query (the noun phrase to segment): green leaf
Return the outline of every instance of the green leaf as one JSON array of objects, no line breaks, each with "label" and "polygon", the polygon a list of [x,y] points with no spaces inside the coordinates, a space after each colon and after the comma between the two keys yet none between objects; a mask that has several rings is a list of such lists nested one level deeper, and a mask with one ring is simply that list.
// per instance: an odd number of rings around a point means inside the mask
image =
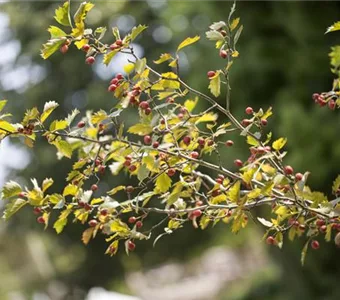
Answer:
[{"label": "green leaf", "polygon": [[309,244],[309,239],[305,244],[302,250],[301,255],[301,264],[304,265],[305,259],[307,252]]},{"label": "green leaf", "polygon": [[273,149],[276,149],[274,150],[278,151],[284,147],[287,141],[287,138],[282,138],[282,137],[278,139],[279,140],[274,141],[272,145]]},{"label": "green leaf", "polygon": [[45,123],[44,122],[49,116],[59,105],[57,102],[53,101],[50,101],[45,103],[43,112],[40,117],[40,118],[41,123]]},{"label": "green leaf", "polygon": [[168,191],[171,186],[172,181],[170,177],[165,173],[163,172],[161,175],[160,174],[156,180],[155,187],[155,192],[159,193],[163,193],[167,191]]},{"label": "green leaf", "polygon": [[150,172],[146,165],[144,164],[143,164],[139,167],[137,175],[138,179],[140,182],[147,178],[148,177]]},{"label": "green leaf", "polygon": [[129,128],[128,131],[129,133],[136,134],[141,136],[145,135],[150,134],[153,130],[152,126],[148,124],[137,123]]},{"label": "green leaf", "polygon": [[58,27],[54,26],[50,26],[48,29],[49,34],[50,32],[51,38],[52,39],[54,39],[64,37],[67,35],[63,30]]},{"label": "green leaf", "polygon": [[172,59],[172,58],[171,54],[167,53],[163,53],[158,60],[152,61],[156,64],[160,64],[171,59]]},{"label": "green leaf", "polygon": [[49,130],[53,132],[54,131],[62,130],[66,128],[68,126],[68,122],[65,120],[54,120],[50,125],[50,126]]},{"label": "green leaf", "polygon": [[184,105],[188,112],[192,112],[196,106],[198,102],[198,97],[196,97],[195,100],[191,100],[189,99],[184,102]]},{"label": "green leaf", "polygon": [[51,39],[46,42],[48,43],[43,44],[43,48],[41,51],[41,56],[43,59],[47,59],[49,57],[61,48],[61,46],[65,43],[65,39],[59,38],[57,39]]},{"label": "green leaf", "polygon": [[2,193],[1,197],[4,199],[6,199],[14,196],[18,196],[18,195],[22,190],[21,186],[16,182],[12,181],[9,181],[4,185],[2,189]]},{"label": "green leaf", "polygon": [[111,231],[116,232],[121,236],[128,236],[130,234],[130,230],[127,224],[118,219],[114,219],[110,225],[110,227]]},{"label": "green leaf", "polygon": [[210,78],[210,81],[209,88],[212,94],[216,97],[218,97],[220,94],[220,87],[221,83],[220,76],[220,71],[217,71],[215,75],[214,76]]},{"label": "green leaf", "polygon": [[67,26],[71,26],[70,21],[69,15],[69,11],[70,7],[69,8],[69,3],[67,0],[63,5],[55,10],[55,17],[54,17],[57,22],[62,25]]},{"label": "green leaf", "polygon": [[57,234],[60,234],[63,230],[66,225],[67,225],[67,220],[68,222],[67,218],[60,218],[62,219],[58,219],[54,224],[53,227],[56,231]]},{"label": "green leaf", "polygon": [[340,21],[336,22],[332,25],[333,26],[328,27],[325,33],[326,34],[330,32],[336,31],[340,30]]},{"label": "green leaf", "polygon": [[68,158],[71,158],[72,154],[72,148],[70,144],[67,141],[63,140],[57,140],[59,141],[55,141],[54,144],[57,148],[59,152],[63,155]]},{"label": "green leaf", "polygon": [[108,195],[112,196],[116,194],[117,192],[125,189],[125,186],[123,185],[119,185],[121,186],[118,186],[114,188],[107,192]]},{"label": "green leaf", "polygon": [[138,26],[133,28],[131,31],[131,41],[132,41],[142,32],[148,27],[144,25],[138,25]]},{"label": "green leaf", "polygon": [[243,29],[243,25],[241,25],[237,31],[234,37],[234,45],[235,47],[241,34]]},{"label": "green leaf", "polygon": [[7,220],[12,216],[25,205],[28,203],[26,200],[18,198],[13,200],[7,204],[3,213],[3,217],[6,221]]},{"label": "green leaf", "polygon": [[138,59],[135,64],[135,69],[136,73],[140,74],[145,70],[147,61],[146,62],[146,58],[141,58],[143,59]]},{"label": "green leaf", "polygon": [[181,42],[177,49],[177,52],[185,47],[186,47],[196,42],[200,39],[200,36],[196,36],[191,38],[191,37],[186,38],[183,42]]}]

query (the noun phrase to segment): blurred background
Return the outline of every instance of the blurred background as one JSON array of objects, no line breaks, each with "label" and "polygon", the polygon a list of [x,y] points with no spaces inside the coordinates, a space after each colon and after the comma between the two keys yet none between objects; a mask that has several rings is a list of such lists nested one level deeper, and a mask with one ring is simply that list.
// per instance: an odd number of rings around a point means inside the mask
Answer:
[{"label": "blurred background", "polygon": [[[0,299],[12,300],[103,299],[132,300],[143,299],[221,300],[340,299],[340,268],[339,251],[332,243],[327,244],[322,241],[320,250],[308,253],[304,268],[300,263],[300,253],[304,241],[286,242],[283,250],[273,249],[261,242],[262,228],[254,225],[234,236],[226,224],[203,231],[188,228],[182,229],[172,236],[164,237],[153,249],[151,241],[138,243],[136,251],[128,257],[123,251],[113,258],[104,255],[106,244],[100,236],[86,247],[80,241],[83,227],[77,224],[70,226],[58,237],[53,229],[43,231],[28,207],[8,222],[0,222]],[[251,106],[255,109],[272,106],[274,111],[268,130],[273,129],[275,137],[288,136],[288,161],[298,172],[311,171],[310,186],[327,194],[331,189],[331,183],[340,170],[339,113],[316,107],[311,98],[312,93],[330,90],[332,82],[328,56],[330,46],[340,44],[340,33],[324,34],[326,28],[340,19],[340,3],[335,1],[257,2],[240,1],[235,15],[240,16],[244,28],[238,47],[240,56],[232,68],[232,110],[240,119],[244,119],[244,107]],[[118,55],[107,68],[97,64],[92,67],[84,64],[84,54],[72,47],[65,56],[58,52],[47,61],[43,61],[39,55],[40,46],[49,38],[47,30],[49,25],[57,25],[53,19],[54,9],[63,1],[0,1],[0,99],[9,99],[8,110],[18,122],[25,110],[33,106],[43,107],[45,101],[54,100],[61,104],[54,114],[54,118],[63,118],[72,109],[77,108],[83,113],[87,110],[110,109],[115,102],[105,90],[114,73],[122,70],[125,58]],[[223,67],[225,63],[219,56],[213,44],[205,40],[204,33],[212,22],[227,19],[232,2],[226,1],[122,1],[94,1],[96,6],[87,18],[89,27],[118,26],[123,34],[136,25],[146,23],[149,27],[135,43],[138,54],[147,56],[149,61],[157,59],[161,53],[173,51],[184,38],[200,34],[203,38],[194,46],[188,47],[181,55],[182,76],[195,88],[208,93],[206,71]],[[40,181],[46,177],[54,177],[56,190],[61,190],[71,163],[67,160],[57,161],[54,147],[40,140],[32,151],[17,141],[6,140],[0,144],[0,187],[6,180],[14,179],[27,184],[33,176]],[[237,158],[247,158],[247,146],[241,140],[222,157],[227,163]],[[108,178],[104,179],[108,187],[126,181],[126,177]],[[222,96],[219,103],[225,103]]]}]

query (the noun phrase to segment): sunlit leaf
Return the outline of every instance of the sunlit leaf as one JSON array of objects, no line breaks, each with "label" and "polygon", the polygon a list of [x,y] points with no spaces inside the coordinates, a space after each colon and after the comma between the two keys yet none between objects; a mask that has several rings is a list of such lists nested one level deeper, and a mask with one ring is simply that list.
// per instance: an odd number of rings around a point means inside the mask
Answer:
[{"label": "sunlit leaf", "polygon": [[196,36],[192,38],[189,37],[187,38],[182,42],[181,42],[177,49],[177,51],[178,51],[183,48],[188,46],[196,42],[200,39],[200,36]]}]

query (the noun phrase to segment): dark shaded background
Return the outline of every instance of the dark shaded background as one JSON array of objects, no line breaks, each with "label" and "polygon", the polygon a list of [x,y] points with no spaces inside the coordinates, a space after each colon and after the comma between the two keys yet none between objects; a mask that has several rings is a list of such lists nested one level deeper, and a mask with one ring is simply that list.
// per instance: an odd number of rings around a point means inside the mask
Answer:
[{"label": "dark shaded background", "polygon": [[[336,2],[249,2],[243,1],[237,4],[237,13],[245,27],[238,45],[240,56],[232,70],[232,111],[242,119],[245,106],[257,108],[272,106],[275,112],[269,126],[277,137],[288,136],[288,152],[287,160],[298,172],[311,171],[310,186],[327,194],[331,189],[331,183],[340,170],[339,114],[315,106],[311,98],[312,93],[330,90],[332,82],[332,75],[329,70],[328,54],[330,46],[340,43],[340,33],[324,34],[326,28],[339,19],[340,4]],[[204,232],[188,228],[164,239],[152,249],[152,242],[141,243],[134,255],[127,258],[123,252],[114,258],[104,257],[105,243],[100,237],[85,248],[80,241],[82,226],[78,225],[68,226],[62,235],[58,236],[50,229],[43,233],[32,212],[28,209],[21,212],[0,231],[0,263],[3,300],[12,285],[15,289],[19,288],[28,295],[37,290],[44,290],[51,277],[65,284],[70,288],[70,299],[83,298],[82,293],[94,285],[125,292],[123,272],[154,266],[169,260],[189,260],[209,246],[218,244],[240,247],[245,246],[250,235],[260,239],[260,233],[255,228],[234,238],[225,225]],[[0,40],[0,49],[13,40],[19,41],[21,45],[19,56],[11,63],[0,64],[0,98],[11,99],[8,108],[18,120],[26,109],[36,105],[40,107],[48,100],[56,100],[62,105],[54,114],[55,118],[63,118],[75,106],[83,112],[100,108],[109,109],[115,104],[106,89],[110,73],[115,71],[115,59],[105,72],[95,66],[92,71],[84,62],[84,55],[73,48],[64,56],[57,52],[49,61],[43,61],[39,55],[40,45],[48,39],[47,27],[51,24],[56,25],[53,19],[53,12],[58,2],[49,1],[37,2],[22,1],[0,4],[0,13],[9,16],[8,27]],[[224,66],[212,44],[205,40],[204,32],[213,21],[226,20],[232,3],[227,1],[99,1],[89,16],[89,27],[96,27],[105,25],[109,28],[118,24],[124,33],[139,23],[149,25],[149,29],[137,42],[142,48],[149,61],[157,59],[160,53],[173,51],[184,38],[198,34],[202,36],[200,42],[186,50],[181,58],[183,66],[183,75],[192,86],[207,93],[206,71]],[[262,280],[245,292],[241,299],[340,299],[339,273],[339,251],[331,244],[322,243],[319,252],[309,252],[305,267],[300,266],[300,252],[304,241],[293,243],[287,242],[282,251],[268,248],[271,263],[279,269],[279,276]],[[36,177],[39,181],[47,177],[54,177],[56,190],[61,190],[70,165],[68,160],[57,161],[54,148],[41,140],[31,153],[31,161],[28,167],[19,174],[12,173],[10,177],[20,176],[21,180]],[[41,259],[38,239],[47,245],[47,257],[54,270],[52,277],[47,262],[40,276],[30,278],[30,267],[24,268],[32,258],[31,251],[36,251]],[[222,156],[227,163],[237,158],[246,158],[247,147],[241,140],[234,148]],[[122,177],[112,179],[108,177],[107,183],[117,185],[127,179]],[[31,72],[28,79],[19,72],[22,66]],[[219,299],[234,299],[226,290]],[[36,248],[29,250],[27,244],[33,239]],[[167,43],[159,43],[155,37],[162,40]],[[167,41],[169,33],[173,37]]]}]

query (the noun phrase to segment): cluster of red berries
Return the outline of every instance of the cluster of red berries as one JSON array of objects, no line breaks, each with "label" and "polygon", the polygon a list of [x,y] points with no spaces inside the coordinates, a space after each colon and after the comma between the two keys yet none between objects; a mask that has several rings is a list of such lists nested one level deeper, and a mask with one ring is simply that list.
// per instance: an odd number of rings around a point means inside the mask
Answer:
[{"label": "cluster of red berries", "polygon": [[17,133],[21,133],[27,135],[31,135],[33,134],[34,126],[35,128],[34,124],[31,123],[23,127],[19,127],[17,131],[19,132]]},{"label": "cluster of red berries", "polygon": [[110,82],[110,84],[108,88],[109,93],[110,92],[114,92],[124,79],[124,76],[120,73],[118,73]]},{"label": "cluster of red berries", "polygon": [[124,166],[128,168],[130,172],[132,172],[136,171],[137,167],[136,165],[132,164],[132,159],[131,155],[126,155],[128,156],[125,156]]},{"label": "cluster of red berries", "polygon": [[[147,101],[143,101],[139,103],[139,107],[143,112],[144,110],[145,115],[147,115],[151,114],[152,110],[150,107],[148,102]],[[135,104],[133,103],[135,102],[131,101],[131,97],[135,97],[134,93],[135,95],[136,93],[138,97],[139,94],[137,93],[140,91],[139,86],[137,89],[132,91],[132,95],[130,95],[130,103]]]},{"label": "cluster of red berries", "polygon": [[[328,104],[329,109],[334,110],[335,110],[336,106],[336,100],[332,98],[334,97],[333,96],[325,98],[325,95],[316,93],[314,93],[312,97],[316,104],[317,104],[321,107],[325,106]],[[337,99],[337,97],[335,98]]]},{"label": "cluster of red berries", "polygon": [[60,47],[60,51],[62,54],[66,54],[67,53],[69,49],[69,45],[71,44],[71,40],[69,39],[67,39],[64,44]]},{"label": "cluster of red berries", "polygon": [[119,39],[117,40],[112,44],[110,46],[110,50],[114,51],[115,50],[120,49],[123,45],[123,41]]}]

